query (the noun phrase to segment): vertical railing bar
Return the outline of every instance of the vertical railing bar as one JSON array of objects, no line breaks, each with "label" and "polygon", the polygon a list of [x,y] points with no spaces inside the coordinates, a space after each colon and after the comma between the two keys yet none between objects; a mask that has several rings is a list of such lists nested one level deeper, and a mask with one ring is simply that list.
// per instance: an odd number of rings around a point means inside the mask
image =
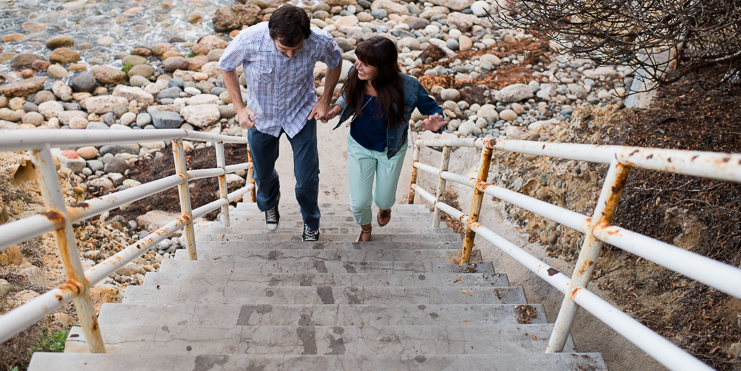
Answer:
[{"label": "vertical railing bar", "polygon": [[[253,187],[250,191],[250,202],[254,203],[255,201],[256,203],[256,184],[254,178],[253,179],[254,163],[248,170],[248,177],[247,179],[249,183],[253,185]],[[252,158],[250,148],[248,144],[247,147],[247,155],[248,163],[252,163]]]},{"label": "vertical railing bar", "polygon": [[184,179],[182,183],[178,185],[179,196],[182,214],[186,217],[187,221],[183,228],[185,233],[187,249],[189,260],[197,260],[197,256],[191,204],[189,190],[189,186],[185,156],[182,140],[173,140],[172,144],[176,174]]},{"label": "vertical railing bar", "polygon": [[85,277],[76,242],[73,227],[67,211],[63,193],[61,189],[58,176],[49,146],[47,143],[42,150],[33,150],[32,154],[38,177],[38,181],[42,196],[47,212],[43,214],[52,221],[60,219],[64,220],[64,226],[54,231],[56,241],[60,257],[63,263],[67,280],[62,286],[66,286],[71,291],[76,294],[73,300],[83,331],[87,339],[88,348],[91,353],[105,353],[105,345],[103,341],[93,303],[89,293],[90,286],[89,282]]},{"label": "vertical railing bar", "polygon": [[[222,175],[218,176],[219,190],[220,194],[220,198],[227,200],[227,204],[221,207],[221,214],[222,218],[221,223],[226,227],[230,227],[229,203],[228,202],[228,191],[226,179],[226,172]],[[216,151],[217,163],[217,167],[221,169],[225,169],[225,153],[224,142],[217,142],[215,147]]]},{"label": "vertical railing bar", "polygon": [[417,175],[418,169],[413,165],[418,162],[420,148],[418,145],[414,144],[413,158],[412,163],[412,171],[410,185],[408,200],[408,204],[414,204],[415,192],[413,185],[417,183]]},{"label": "vertical railing bar", "polygon": [[613,217],[626,182],[630,167],[619,163],[617,159],[613,159],[608,170],[604,183],[587,232],[566,294],[564,298],[545,353],[554,353],[563,351],[563,349],[573,324],[577,309],[576,305],[571,294],[580,288],[586,287],[596,266],[596,262],[599,256],[603,242],[594,237],[593,231],[595,226],[609,224]]},{"label": "vertical railing bar", "polygon": [[432,228],[439,228],[440,222],[440,211],[437,204],[441,199],[444,195],[446,187],[446,180],[442,178],[442,172],[447,171],[448,169],[451,149],[449,146],[445,145],[442,150],[442,156],[438,184],[434,206],[434,210]]},{"label": "vertical railing bar", "polygon": [[482,152],[481,161],[477,178],[477,183],[474,189],[470,210],[468,217],[464,241],[461,253],[460,264],[466,264],[470,262],[470,258],[475,237],[475,233],[472,229],[471,225],[478,222],[482,202],[484,193],[479,185],[487,180],[493,149],[484,145]]}]

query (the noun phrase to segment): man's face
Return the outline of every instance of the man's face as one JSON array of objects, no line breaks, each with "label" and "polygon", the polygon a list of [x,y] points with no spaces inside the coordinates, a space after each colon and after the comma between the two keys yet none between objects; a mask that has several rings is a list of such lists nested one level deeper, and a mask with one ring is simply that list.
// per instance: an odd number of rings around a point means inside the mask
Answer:
[{"label": "man's face", "polygon": [[289,47],[282,45],[278,39],[273,39],[274,42],[277,50],[286,57],[289,58],[293,58],[302,48],[305,40],[303,40],[297,45],[293,47]]}]

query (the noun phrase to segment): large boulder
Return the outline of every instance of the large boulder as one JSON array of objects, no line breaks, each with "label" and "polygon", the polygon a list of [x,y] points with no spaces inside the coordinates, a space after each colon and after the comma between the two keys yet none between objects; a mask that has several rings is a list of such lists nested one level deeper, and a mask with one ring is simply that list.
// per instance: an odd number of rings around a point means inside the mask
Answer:
[{"label": "large boulder", "polygon": [[192,47],[192,52],[196,54],[203,55],[208,55],[209,52],[216,49],[224,49],[228,46],[228,42],[215,35],[207,35],[200,39],[197,44]]},{"label": "large boulder", "polygon": [[112,94],[115,96],[123,97],[130,101],[135,100],[139,103],[143,103],[147,105],[151,105],[154,101],[153,95],[149,93],[138,87],[134,87],[123,85],[117,85]]},{"label": "large boulder", "polygon": [[17,69],[27,68],[31,67],[34,61],[39,60],[44,60],[44,58],[38,55],[27,53],[19,53],[12,57],[10,64],[11,67]]},{"label": "large boulder", "polygon": [[187,122],[196,127],[201,128],[205,127],[216,122],[220,119],[220,112],[216,104],[202,104],[204,105],[190,106],[183,107],[180,113]]},{"label": "large boulder", "polygon": [[246,5],[234,4],[229,6],[219,8],[212,17],[214,27],[217,32],[228,32],[236,29],[240,29],[244,26],[250,26],[259,23],[262,19],[260,14],[261,10],[259,6],[253,5]]},{"label": "large boulder", "polygon": [[97,85],[97,81],[90,72],[86,71],[80,71],[70,78],[69,82],[69,86],[76,92],[84,92],[93,93]]},{"label": "large boulder", "polygon": [[120,106],[124,106],[128,105],[128,100],[124,97],[109,95],[99,96],[89,97],[85,99],[80,102],[82,107],[86,109],[89,113],[102,114],[108,113],[113,111],[115,107]]},{"label": "large boulder", "polygon": [[116,85],[125,83],[127,79],[126,73],[122,71],[110,67],[104,66],[94,66],[91,71],[92,75],[102,84],[116,84]]},{"label": "large boulder", "polygon": [[533,98],[533,92],[531,88],[527,85],[523,84],[514,84],[506,87],[501,90],[495,95],[495,99],[500,102],[506,103],[515,102],[521,101],[521,100]]},{"label": "large boulder", "polygon": [[43,77],[38,77],[0,85],[0,95],[4,95],[9,98],[14,97],[24,97],[42,90],[47,79]]},{"label": "large boulder", "polygon": [[81,57],[79,52],[66,48],[58,48],[53,51],[49,57],[49,61],[52,63],[57,63],[62,64],[73,63],[79,61]]},{"label": "large boulder", "polygon": [[387,13],[392,14],[398,14],[403,15],[408,13],[408,8],[401,4],[395,2],[391,0],[376,0],[372,2],[371,7],[372,10],[380,9],[384,9]]},{"label": "large boulder", "polygon": [[474,0],[430,0],[430,2],[436,5],[444,6],[448,8],[456,11],[460,11],[465,9],[471,6],[474,2]]},{"label": "large boulder", "polygon": [[55,101],[48,101],[42,103],[38,105],[39,112],[48,120],[52,118],[57,117],[64,111],[64,107],[61,102]]},{"label": "large boulder", "polygon": [[158,129],[174,129],[178,128],[183,124],[184,120],[177,112],[150,110],[149,113],[152,119],[154,126]]}]

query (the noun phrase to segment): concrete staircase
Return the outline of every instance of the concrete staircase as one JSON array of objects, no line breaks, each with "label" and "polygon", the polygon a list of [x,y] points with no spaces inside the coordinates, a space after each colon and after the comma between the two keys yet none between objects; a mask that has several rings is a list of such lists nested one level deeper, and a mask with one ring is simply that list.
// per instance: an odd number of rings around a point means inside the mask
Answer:
[{"label": "concrete staircase", "polygon": [[422,205],[395,205],[389,226],[381,228],[374,224],[372,243],[352,243],[359,231],[346,205],[321,205],[323,227],[319,243],[300,242],[302,224],[297,205],[281,205],[281,227],[274,233],[266,231],[263,215],[254,204],[242,203],[232,212],[231,228],[217,225],[197,237],[198,261],[185,260],[184,249],[177,252],[176,259],[163,261],[160,272],[147,274],[143,285],[129,287],[121,304],[104,304],[98,319],[109,354],[89,354],[81,328],[72,328],[65,353],[35,353],[28,370],[490,370],[605,370],[601,354],[577,353],[570,338],[564,354],[544,354],[551,328],[541,305],[528,305],[522,288],[509,286],[507,275],[494,273],[492,263],[479,261],[465,266],[457,265],[462,239],[447,228],[431,229],[432,214]]}]

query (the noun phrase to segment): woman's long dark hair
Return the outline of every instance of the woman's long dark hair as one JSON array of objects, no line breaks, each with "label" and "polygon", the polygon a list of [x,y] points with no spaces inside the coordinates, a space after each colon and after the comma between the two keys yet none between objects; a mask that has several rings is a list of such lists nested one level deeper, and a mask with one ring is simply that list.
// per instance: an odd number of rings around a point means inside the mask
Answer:
[{"label": "woman's long dark hair", "polygon": [[[385,121],[387,127],[394,128],[403,124],[404,112],[404,98],[402,81],[398,64],[398,53],[394,42],[383,36],[375,36],[358,44],[355,51],[357,59],[368,65],[375,67],[378,71],[371,83],[377,94],[377,101],[380,107],[377,111],[381,119]],[[365,93],[365,81],[358,78],[358,73],[356,69],[352,69],[342,89],[347,103],[360,117]]]}]

